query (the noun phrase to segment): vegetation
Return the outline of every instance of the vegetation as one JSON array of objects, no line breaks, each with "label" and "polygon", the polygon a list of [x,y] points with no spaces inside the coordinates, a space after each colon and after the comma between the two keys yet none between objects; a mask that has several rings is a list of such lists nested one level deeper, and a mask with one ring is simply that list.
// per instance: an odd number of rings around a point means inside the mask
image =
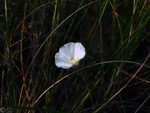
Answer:
[{"label": "vegetation", "polygon": [[[148,113],[150,110],[150,103],[148,103],[150,96],[150,46],[150,0],[64,0],[6,0],[2,0],[0,4],[0,76],[0,111],[10,113],[41,113],[90,113],[94,112],[109,113]],[[78,42],[82,43],[86,50],[86,55],[77,66],[69,69],[56,68],[54,55],[59,51],[59,48],[69,42]]]}]

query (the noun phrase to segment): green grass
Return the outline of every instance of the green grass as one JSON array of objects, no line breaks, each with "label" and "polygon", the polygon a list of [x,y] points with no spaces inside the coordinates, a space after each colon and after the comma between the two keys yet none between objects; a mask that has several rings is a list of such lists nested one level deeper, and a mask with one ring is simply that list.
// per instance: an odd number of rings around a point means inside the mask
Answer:
[{"label": "green grass", "polygon": [[[0,5],[0,58],[0,95],[0,111],[5,110],[13,110],[14,113],[36,113],[40,112],[47,113],[74,113],[78,112],[85,113],[99,112],[116,113],[148,112],[150,110],[150,106],[148,102],[149,98],[150,84],[150,62],[149,58],[150,48],[150,30],[150,2],[147,0],[125,0],[121,1],[113,0],[69,0],[54,0],[56,1],[49,0],[21,1],[17,0],[13,1],[3,0]],[[86,50],[86,56],[77,66],[66,70],[67,69],[56,68],[54,54],[59,51],[59,48],[69,42],[81,42],[84,46]]]}]

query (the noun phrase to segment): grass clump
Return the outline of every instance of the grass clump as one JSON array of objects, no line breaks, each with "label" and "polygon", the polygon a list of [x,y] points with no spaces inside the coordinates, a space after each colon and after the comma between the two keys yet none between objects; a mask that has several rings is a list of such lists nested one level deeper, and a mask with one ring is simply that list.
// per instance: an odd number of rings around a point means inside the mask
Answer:
[{"label": "grass clump", "polygon": [[[66,113],[79,112],[85,113],[98,112],[109,112],[113,113],[120,112],[126,113],[131,112],[147,112],[150,110],[148,101],[149,97],[150,71],[150,63],[149,59],[150,49],[149,27],[150,19],[150,10],[149,1],[145,0],[125,0],[121,1],[113,0],[97,0],[93,1],[89,0],[70,1],[66,0],[57,0],[53,1],[49,0],[39,1],[40,0],[30,1],[11,1],[5,0],[0,3],[1,8],[0,23],[0,71],[1,75],[0,79],[1,83],[0,87],[1,97],[0,110],[9,110],[17,113],[38,112]],[[54,57],[59,48],[69,42],[81,42],[84,46],[86,50],[86,57],[80,62],[78,66],[65,70],[56,67]]]}]

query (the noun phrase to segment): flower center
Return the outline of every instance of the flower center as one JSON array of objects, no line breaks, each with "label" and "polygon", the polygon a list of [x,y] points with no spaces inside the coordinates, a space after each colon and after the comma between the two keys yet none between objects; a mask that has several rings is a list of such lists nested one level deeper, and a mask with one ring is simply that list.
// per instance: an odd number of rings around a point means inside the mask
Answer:
[{"label": "flower center", "polygon": [[77,59],[75,59],[71,61],[71,64],[74,65],[77,61]]}]

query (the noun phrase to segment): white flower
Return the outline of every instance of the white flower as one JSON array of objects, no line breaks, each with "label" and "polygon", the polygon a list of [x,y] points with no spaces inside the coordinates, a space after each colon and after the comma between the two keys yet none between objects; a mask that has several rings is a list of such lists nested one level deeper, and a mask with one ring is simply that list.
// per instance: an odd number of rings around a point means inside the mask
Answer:
[{"label": "white flower", "polygon": [[81,43],[77,42],[75,43],[71,42],[66,44],[60,48],[58,53],[55,54],[55,62],[56,66],[62,68],[66,69],[70,68],[75,65],[77,65],[82,58],[84,58],[86,51],[85,53],[85,49]]}]

